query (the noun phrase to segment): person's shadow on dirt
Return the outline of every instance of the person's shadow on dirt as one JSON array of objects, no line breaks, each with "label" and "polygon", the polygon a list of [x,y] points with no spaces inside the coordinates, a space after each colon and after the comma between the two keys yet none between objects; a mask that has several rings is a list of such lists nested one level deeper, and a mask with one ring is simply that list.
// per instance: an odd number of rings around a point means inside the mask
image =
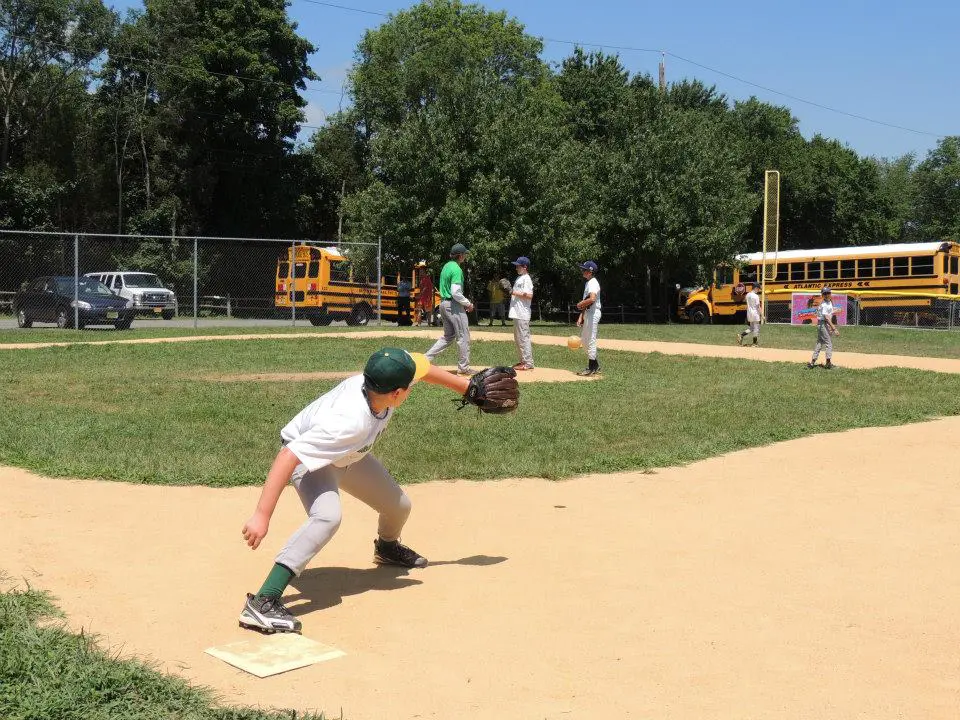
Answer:
[{"label": "person's shadow on dirt", "polygon": [[[376,566],[366,569],[335,567],[308,568],[297,578],[291,579],[290,586],[299,592],[295,594],[285,594],[283,601],[293,616],[300,616],[341,604],[344,597],[361,594],[370,591],[394,590],[421,584],[421,580],[411,577],[409,569],[397,566]],[[497,556],[476,555],[455,560],[433,561],[423,570],[414,570],[417,575],[434,567],[446,565],[488,566],[506,561],[507,557]]]}]

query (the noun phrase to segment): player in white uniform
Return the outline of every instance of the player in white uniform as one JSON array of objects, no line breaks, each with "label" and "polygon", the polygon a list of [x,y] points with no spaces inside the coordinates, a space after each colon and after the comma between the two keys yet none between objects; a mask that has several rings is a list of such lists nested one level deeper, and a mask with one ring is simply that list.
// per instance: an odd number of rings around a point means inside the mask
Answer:
[{"label": "player in white uniform", "polygon": [[427,560],[398,539],[411,510],[411,501],[389,473],[369,451],[417,380],[441,385],[462,394],[466,391],[471,381],[432,366],[424,355],[387,347],[370,356],[363,374],[348,378],[306,407],[280,431],[283,447],[274,459],[255,511],[242,529],[243,537],[252,550],[257,548],[268,533],[269,523],[282,492],[288,483],[293,485],[309,517],[280,551],[264,584],[256,594],[249,594],[239,619],[242,626],[267,632],[300,632],[301,624],[279,600],[289,583],[332,538],[341,523],[340,489],[344,490],[379,512],[378,536],[375,541],[374,562],[416,568],[427,566]]},{"label": "player in white uniform", "polygon": [[508,317],[514,321],[514,336],[520,361],[513,366],[516,371],[534,370],[534,364],[530,331],[531,311],[531,304],[533,296],[533,283],[529,273],[530,259],[524,256],[520,256],[512,263],[516,268],[518,276],[513,285],[511,294],[510,307]]},{"label": "player in white uniform", "polygon": [[742,331],[737,334],[737,344],[742,346],[744,337],[750,334],[754,335],[752,343],[755,347],[758,343],[761,320],[761,300],[760,295],[761,289],[759,283],[753,285],[752,289],[746,296],[746,304],[747,306],[746,317],[748,328]]},{"label": "player in white uniform", "polygon": [[581,339],[582,345],[586,350],[588,358],[588,367],[576,374],[583,376],[590,376],[600,372],[600,368],[597,358],[597,338],[598,324],[601,318],[600,284],[595,276],[598,266],[594,261],[588,260],[579,266],[586,281],[582,300],[577,303],[577,309],[581,311],[577,321],[577,326],[581,328]]},{"label": "player in white uniform", "polygon": [[835,309],[832,303],[832,297],[831,288],[825,286],[821,291],[822,300],[817,309],[817,316],[818,334],[811,360],[806,367],[815,368],[821,349],[825,350],[826,358],[825,369],[833,369],[832,358],[832,336],[839,336],[839,331],[833,321]]}]

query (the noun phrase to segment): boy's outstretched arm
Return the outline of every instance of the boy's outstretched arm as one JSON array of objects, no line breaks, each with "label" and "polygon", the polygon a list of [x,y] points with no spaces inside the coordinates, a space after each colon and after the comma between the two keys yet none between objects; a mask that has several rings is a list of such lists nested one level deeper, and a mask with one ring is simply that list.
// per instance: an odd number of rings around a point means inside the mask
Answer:
[{"label": "boy's outstretched arm", "polygon": [[465,393],[469,386],[469,378],[451,373],[436,366],[431,365],[429,370],[422,380],[431,384],[439,385],[447,388],[461,395]]},{"label": "boy's outstretched arm", "polygon": [[245,540],[252,549],[256,549],[268,532],[270,520],[284,488],[289,481],[294,470],[300,461],[295,454],[286,448],[282,448],[276,457],[269,471],[255,512],[245,524],[242,531]]}]

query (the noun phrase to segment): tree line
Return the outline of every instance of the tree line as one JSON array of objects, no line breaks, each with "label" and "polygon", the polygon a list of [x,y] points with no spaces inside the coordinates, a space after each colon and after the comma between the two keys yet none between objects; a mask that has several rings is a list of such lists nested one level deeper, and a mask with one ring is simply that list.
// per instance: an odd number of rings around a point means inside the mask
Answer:
[{"label": "tree line", "polygon": [[[421,258],[438,264],[455,241],[470,246],[473,276],[484,281],[520,253],[532,257],[542,299],[559,303],[570,295],[575,263],[589,255],[601,265],[608,297],[652,308],[673,284],[703,280],[714,264],[761,245],[763,171],[781,170],[781,249],[960,238],[960,137],[944,137],[926,157],[871,158],[820,134],[804,139],[789,108],[750,99],[736,102],[695,78],[661,85],[648,75],[628,73],[617,56],[578,48],[557,65],[543,60],[543,43],[508,14],[453,0],[425,0],[389,17],[360,41],[348,79],[346,106],[299,144],[308,96],[321,80],[307,62],[314,47],[289,18],[286,0],[146,0],[143,9],[120,17],[100,0],[0,0],[0,228],[126,233],[334,239],[342,227],[344,240],[381,241],[389,261],[403,266]],[[161,245],[147,241],[125,251],[140,264],[169,262]],[[0,254],[18,253],[15,239],[0,239]]]}]

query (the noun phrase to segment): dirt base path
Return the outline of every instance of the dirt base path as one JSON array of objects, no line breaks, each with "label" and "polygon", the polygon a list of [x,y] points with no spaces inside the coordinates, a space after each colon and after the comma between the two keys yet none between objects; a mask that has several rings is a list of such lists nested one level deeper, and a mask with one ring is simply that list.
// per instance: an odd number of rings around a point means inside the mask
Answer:
[{"label": "dirt base path", "polygon": [[[804,363],[810,360],[810,351],[759,347],[723,346],[689,343],[600,339],[597,346],[602,349],[674,355],[746,359],[771,362],[787,362]],[[436,339],[441,333],[438,329],[404,330],[387,329],[346,333],[324,332],[192,336],[122,340],[93,341],[82,344],[100,345],[107,344],[152,344],[156,343],[235,340],[312,338],[318,340],[338,338],[365,338],[414,337]],[[843,352],[839,350],[835,356],[840,367],[867,369],[883,367],[898,367],[949,373],[960,373],[960,359]],[[31,349],[68,346],[77,343],[67,342],[46,343],[16,343],[0,344],[0,350]],[[473,340],[514,342],[510,334],[475,330],[470,332]],[[566,336],[532,335],[533,344],[566,346]],[[579,361],[584,357],[581,350],[576,352]],[[511,365],[515,359],[512,355],[507,359]]]},{"label": "dirt base path", "polygon": [[256,590],[275,552],[304,516],[293,494],[285,494],[263,548],[254,554],[243,545],[239,530],[255,503],[259,489],[168,488],[42,478],[15,469],[0,470],[0,542],[3,570],[57,595],[72,624],[102,634],[115,648],[159,660],[166,669],[215,687],[229,702],[322,710],[354,720],[405,718],[529,720],[533,718],[783,719],[955,720],[960,712],[960,494],[955,445],[960,417],[896,428],[867,429],[797,440],[647,474],[625,473],[564,481],[447,482],[410,486],[415,511],[403,539],[432,559],[432,566],[416,572],[374,568],[370,563],[375,517],[347,496],[341,532],[287,594],[309,636],[347,651],[344,658],[260,681],[202,653],[205,648],[247,636],[235,624],[245,590]]}]

